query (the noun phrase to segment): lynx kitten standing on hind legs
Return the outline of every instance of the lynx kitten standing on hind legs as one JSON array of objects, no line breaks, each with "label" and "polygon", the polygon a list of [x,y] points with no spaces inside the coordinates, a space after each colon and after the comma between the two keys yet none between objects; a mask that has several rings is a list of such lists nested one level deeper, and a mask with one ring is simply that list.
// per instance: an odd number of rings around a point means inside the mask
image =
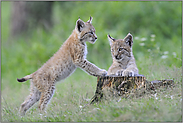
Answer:
[{"label": "lynx kitten standing on hind legs", "polygon": [[110,42],[112,58],[113,58],[113,62],[108,71],[108,75],[126,76],[133,76],[138,75],[138,69],[135,62],[135,59],[132,52],[133,38],[131,34],[130,33],[123,39],[115,39],[108,35],[108,39]]},{"label": "lynx kitten standing on hind legs", "polygon": [[35,72],[20,79],[16,79],[20,82],[23,82],[29,80],[27,79],[31,79],[31,90],[30,94],[25,101],[21,104],[20,111],[21,115],[25,115],[26,111],[38,101],[39,101],[39,109],[41,113],[43,113],[46,107],[46,106],[51,99],[54,93],[55,89],[55,85],[57,81],[62,80],[66,78],[73,73],[76,69],[78,67],[82,69],[91,75],[95,76],[99,75],[104,76],[107,74],[107,71],[99,68],[95,65],[86,60],[87,50],[86,41],[88,41],[93,44],[94,44],[97,38],[96,34],[95,33],[95,28],[91,25],[92,20],[92,16],[90,18],[87,22],[83,22],[81,19],[77,19],[75,28],[72,33],[57,52],[40,68]]}]

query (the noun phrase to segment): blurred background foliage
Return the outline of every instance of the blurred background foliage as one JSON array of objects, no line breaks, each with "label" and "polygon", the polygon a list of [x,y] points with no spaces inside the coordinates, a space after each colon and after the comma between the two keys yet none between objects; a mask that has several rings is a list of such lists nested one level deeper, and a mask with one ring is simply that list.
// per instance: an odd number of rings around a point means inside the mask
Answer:
[{"label": "blurred background foliage", "polygon": [[[53,2],[49,2],[50,6],[49,11],[50,16],[43,14],[39,15],[43,7],[42,2],[27,2],[32,13],[37,13],[37,15],[30,17],[25,16],[24,19],[28,25],[26,29],[20,29],[20,33],[13,33],[13,13],[13,2],[8,2],[4,1],[0,3],[2,8],[1,15],[1,68],[2,86],[5,83],[16,83],[16,78],[22,77],[35,71],[45,63],[59,48],[72,32],[75,27],[76,22],[79,17],[84,21],[88,20],[90,16],[94,17],[92,23],[96,30],[96,33],[98,37],[97,42],[93,45],[87,42],[88,48],[88,52],[87,59],[99,67],[107,70],[112,63],[112,60],[109,43],[107,37],[108,34],[117,39],[123,38],[130,32],[133,36],[134,41],[133,48],[133,53],[136,59],[136,62],[139,69],[140,73],[145,75],[147,71],[145,67],[151,64],[147,64],[152,62],[155,64],[163,64],[168,67],[182,67],[182,1],[140,1],[97,1],[93,2],[89,1],[61,2],[62,1]],[[46,15],[49,19],[48,23],[44,21]],[[32,7],[34,3],[38,9]],[[43,21],[40,19],[36,19],[43,16]],[[22,11],[18,14],[23,15],[23,11]],[[15,32],[19,30],[14,30]]]}]

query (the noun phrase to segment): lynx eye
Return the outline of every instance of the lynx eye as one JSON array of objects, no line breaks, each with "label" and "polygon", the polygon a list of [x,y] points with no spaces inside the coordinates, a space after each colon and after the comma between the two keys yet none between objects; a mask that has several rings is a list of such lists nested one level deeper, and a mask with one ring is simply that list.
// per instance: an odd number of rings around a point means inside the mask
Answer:
[{"label": "lynx eye", "polygon": [[94,34],[93,31],[88,32],[91,34]]},{"label": "lynx eye", "polygon": [[120,51],[124,50],[124,48],[119,48],[118,51]]}]

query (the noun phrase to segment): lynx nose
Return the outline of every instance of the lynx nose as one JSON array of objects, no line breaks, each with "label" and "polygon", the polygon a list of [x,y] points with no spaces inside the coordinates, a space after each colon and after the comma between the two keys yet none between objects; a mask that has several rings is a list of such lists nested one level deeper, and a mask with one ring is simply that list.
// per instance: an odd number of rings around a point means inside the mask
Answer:
[{"label": "lynx nose", "polygon": [[95,41],[97,38],[98,37],[95,37]]}]

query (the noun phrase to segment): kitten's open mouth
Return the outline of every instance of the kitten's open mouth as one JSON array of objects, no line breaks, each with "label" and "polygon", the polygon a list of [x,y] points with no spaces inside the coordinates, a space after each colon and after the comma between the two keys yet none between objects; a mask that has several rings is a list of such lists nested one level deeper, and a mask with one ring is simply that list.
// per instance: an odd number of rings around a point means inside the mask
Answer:
[{"label": "kitten's open mouth", "polygon": [[93,44],[94,44],[96,40],[90,40],[89,42]]},{"label": "kitten's open mouth", "polygon": [[116,60],[121,60],[121,58],[116,58]]},{"label": "kitten's open mouth", "polygon": [[117,60],[120,60],[121,58],[117,56],[115,56],[116,61]]}]

